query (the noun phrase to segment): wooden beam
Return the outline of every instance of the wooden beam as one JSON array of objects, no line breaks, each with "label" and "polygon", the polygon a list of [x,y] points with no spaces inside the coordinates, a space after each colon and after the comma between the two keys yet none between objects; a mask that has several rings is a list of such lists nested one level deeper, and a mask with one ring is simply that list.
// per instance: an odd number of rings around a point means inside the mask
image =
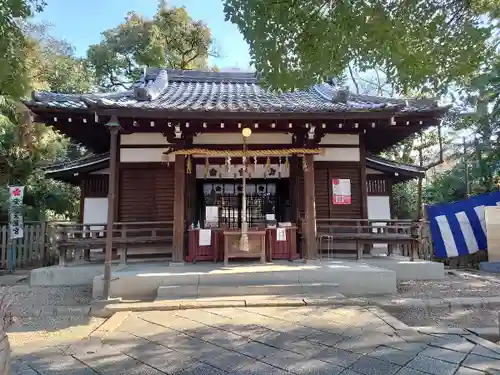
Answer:
[{"label": "wooden beam", "polygon": [[[265,120],[276,121],[280,119],[292,120],[324,120],[333,119],[337,120],[356,119],[380,119],[393,117],[398,115],[398,110],[391,108],[382,109],[375,111],[361,111],[357,112],[353,111],[337,112],[242,112],[220,111],[207,112],[205,111],[194,112],[190,111],[168,111],[164,109],[147,109],[147,110],[135,108],[97,108],[92,110],[96,112],[99,116],[112,116],[114,115],[122,117],[152,119],[168,119],[168,121],[189,120],[199,120],[208,121],[212,119],[221,120],[255,121],[260,120]],[[423,115],[429,113],[434,113],[438,110],[433,110],[427,112],[423,111],[416,113],[412,113],[412,115]]]},{"label": "wooden beam", "polygon": [[316,223],[315,200],[314,166],[314,155],[305,155],[305,159],[307,166],[306,170],[304,170],[304,193],[305,222],[303,228],[303,234],[305,237],[304,245],[305,247],[304,252],[306,259],[312,260],[317,259],[316,236]]},{"label": "wooden beam", "polygon": [[175,155],[174,178],[174,184],[175,188],[174,199],[174,213],[173,246],[173,262],[184,262],[184,244],[185,216],[186,176],[185,155]]}]

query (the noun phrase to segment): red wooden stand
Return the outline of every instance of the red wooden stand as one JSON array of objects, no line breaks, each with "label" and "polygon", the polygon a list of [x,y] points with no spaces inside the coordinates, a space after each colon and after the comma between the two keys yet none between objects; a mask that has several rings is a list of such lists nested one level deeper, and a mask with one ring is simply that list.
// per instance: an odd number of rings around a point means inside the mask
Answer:
[{"label": "red wooden stand", "polygon": [[277,232],[276,228],[267,228],[267,257],[268,261],[272,261],[274,259],[279,259],[294,260],[299,258],[299,254],[297,253],[296,238],[296,227],[285,227],[286,233],[286,241],[277,241]]},{"label": "red wooden stand", "polygon": [[220,259],[221,247],[223,243],[220,239],[221,239],[222,230],[217,228],[212,230],[211,235],[211,245],[207,246],[199,246],[199,229],[188,229],[188,256],[186,257],[186,261],[194,263],[200,260],[204,261],[209,260],[215,262]]}]

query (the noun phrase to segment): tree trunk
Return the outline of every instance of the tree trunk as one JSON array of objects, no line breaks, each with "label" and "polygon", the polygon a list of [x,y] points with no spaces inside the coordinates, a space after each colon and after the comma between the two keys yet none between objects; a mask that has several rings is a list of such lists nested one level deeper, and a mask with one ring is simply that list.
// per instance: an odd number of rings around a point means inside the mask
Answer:
[{"label": "tree trunk", "polygon": [[5,332],[1,332],[0,335],[1,339],[0,340],[0,375],[12,375],[11,368],[11,349],[8,337]]}]

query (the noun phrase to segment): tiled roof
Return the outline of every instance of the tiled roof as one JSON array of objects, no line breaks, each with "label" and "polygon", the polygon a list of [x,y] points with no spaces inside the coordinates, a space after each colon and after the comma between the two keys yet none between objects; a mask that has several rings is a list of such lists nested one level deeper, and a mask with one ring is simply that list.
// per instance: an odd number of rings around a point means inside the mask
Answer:
[{"label": "tiled roof", "polygon": [[259,113],[328,112],[359,112],[374,111],[411,112],[432,111],[438,108],[434,100],[411,100],[387,98],[354,94],[330,82],[316,84],[307,89],[289,92],[273,92],[259,85],[259,80],[256,74],[243,72],[210,72],[163,69],[150,69],[138,84],[126,91],[103,94],[62,94],[46,92],[33,92],[31,100],[25,101],[28,107],[40,107],[70,109],[84,109],[96,107],[105,108],[121,108],[162,109],[167,111],[202,112],[255,112]]},{"label": "tiled roof", "polygon": [[[49,177],[55,177],[64,173],[90,172],[94,172],[108,167],[109,159],[109,153],[105,153],[96,155],[88,157],[82,158],[70,162],[54,164],[45,168],[45,174]],[[406,176],[415,178],[420,176],[424,177],[425,171],[423,168],[417,166],[405,164],[390,160],[370,154],[366,156],[366,167],[384,172],[398,173]]]}]

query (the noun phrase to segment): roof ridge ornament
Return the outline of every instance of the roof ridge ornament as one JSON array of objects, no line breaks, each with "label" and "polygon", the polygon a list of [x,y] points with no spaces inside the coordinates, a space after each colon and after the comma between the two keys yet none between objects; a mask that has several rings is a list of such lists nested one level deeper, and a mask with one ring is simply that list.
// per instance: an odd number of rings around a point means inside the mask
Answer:
[{"label": "roof ridge ornament", "polygon": [[168,73],[166,69],[162,69],[158,74],[156,78],[150,85],[146,79],[146,74],[147,72],[145,67],[144,74],[144,83],[140,86],[134,88],[134,98],[138,101],[153,101],[157,99],[164,91],[168,86]]},{"label": "roof ridge ornament", "polygon": [[336,88],[331,100],[332,102],[337,103],[347,103],[348,100],[350,96],[350,91],[348,87],[344,86],[345,87],[340,87]]}]

